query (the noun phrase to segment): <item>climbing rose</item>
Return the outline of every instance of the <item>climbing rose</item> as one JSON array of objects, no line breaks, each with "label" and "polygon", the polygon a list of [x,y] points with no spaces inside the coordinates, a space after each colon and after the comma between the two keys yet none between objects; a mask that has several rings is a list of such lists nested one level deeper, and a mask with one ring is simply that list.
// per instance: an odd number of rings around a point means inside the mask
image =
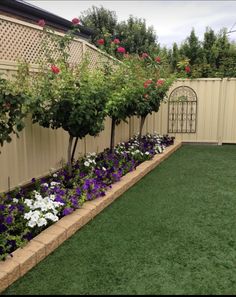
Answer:
[{"label": "climbing rose", "polygon": [[144,87],[145,88],[147,88],[152,82],[152,80],[147,80],[146,82],[145,80]]},{"label": "climbing rose", "polygon": [[146,58],[150,56],[146,53],[143,53],[142,56],[142,58]]},{"label": "climbing rose", "polygon": [[104,45],[105,41],[104,43],[104,39],[100,39],[96,42],[100,45]]},{"label": "climbing rose", "polygon": [[161,62],[161,58],[159,56],[155,58],[155,61],[159,63]]},{"label": "climbing rose", "polygon": [[46,22],[42,19],[38,21],[38,25],[41,27],[44,27],[46,23],[44,23]]},{"label": "climbing rose", "polygon": [[78,25],[80,22],[81,21],[77,18],[74,18],[73,17],[72,22],[74,25]]},{"label": "climbing rose", "polygon": [[53,65],[52,64],[51,69],[54,74],[58,74],[60,71],[60,70],[57,66]]},{"label": "climbing rose", "polygon": [[190,66],[186,66],[185,68],[185,72],[188,73],[191,71]]},{"label": "climbing rose", "polygon": [[156,84],[158,86],[160,86],[164,84],[164,80],[160,79],[159,79]]},{"label": "climbing rose", "polygon": [[125,48],[121,47],[120,46],[117,50],[118,53],[124,53],[124,55],[126,51]]},{"label": "climbing rose", "polygon": [[113,42],[115,43],[113,44],[120,44],[120,40],[117,38],[115,38]]}]

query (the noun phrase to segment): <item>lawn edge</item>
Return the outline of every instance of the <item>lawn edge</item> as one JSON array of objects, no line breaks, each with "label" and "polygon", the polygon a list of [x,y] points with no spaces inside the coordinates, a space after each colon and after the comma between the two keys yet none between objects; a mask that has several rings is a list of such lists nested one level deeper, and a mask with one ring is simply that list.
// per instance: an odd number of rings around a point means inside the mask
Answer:
[{"label": "lawn edge", "polygon": [[54,224],[42,232],[28,243],[23,248],[19,248],[12,253],[13,257],[9,258],[5,261],[0,261],[0,293],[7,289],[10,285],[20,278],[50,254],[66,240],[85,225],[103,210],[146,175],[182,146],[182,142],[176,142],[172,145],[167,147],[162,154],[155,155],[153,159],[149,161],[146,161],[139,165],[136,170],[127,174],[118,182],[113,185],[111,189],[109,189],[104,197],[91,201],[85,202],[81,209],[76,210],[71,214],[64,217]]}]

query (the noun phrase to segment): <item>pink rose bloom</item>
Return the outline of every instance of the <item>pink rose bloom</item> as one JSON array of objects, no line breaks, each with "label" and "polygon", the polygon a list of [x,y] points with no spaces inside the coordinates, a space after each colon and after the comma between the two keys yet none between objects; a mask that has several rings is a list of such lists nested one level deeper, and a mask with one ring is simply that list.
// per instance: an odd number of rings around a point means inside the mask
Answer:
[{"label": "pink rose bloom", "polygon": [[46,23],[44,23],[46,22],[42,19],[38,21],[38,25],[41,27],[44,27]]},{"label": "pink rose bloom", "polygon": [[117,50],[118,53],[123,53],[124,55],[126,51],[124,47],[119,47]]},{"label": "pink rose bloom", "polygon": [[73,18],[72,21],[73,25],[78,25],[80,22],[81,21],[77,18]]},{"label": "pink rose bloom", "polygon": [[159,63],[161,62],[161,58],[159,56],[155,58],[155,61]]},{"label": "pink rose bloom", "polygon": [[156,84],[158,86],[162,86],[164,84],[164,80],[160,79],[159,79]]},{"label": "pink rose bloom", "polygon": [[100,45],[104,45],[105,42],[104,39],[100,39],[96,42]]},{"label": "pink rose bloom", "polygon": [[115,43],[113,44],[120,44],[120,40],[117,38],[115,38],[113,42]]},{"label": "pink rose bloom", "polygon": [[51,69],[54,74],[58,74],[60,71],[60,70],[57,66],[53,65],[52,64]]},{"label": "pink rose bloom", "polygon": [[142,58],[146,58],[150,56],[146,53],[143,53],[142,56]]}]

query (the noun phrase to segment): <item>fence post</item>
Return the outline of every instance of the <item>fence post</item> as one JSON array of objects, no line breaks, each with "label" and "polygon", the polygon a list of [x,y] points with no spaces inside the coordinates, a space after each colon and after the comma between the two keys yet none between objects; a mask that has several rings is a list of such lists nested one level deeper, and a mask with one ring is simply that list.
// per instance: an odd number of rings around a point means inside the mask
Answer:
[{"label": "fence post", "polygon": [[221,82],[219,98],[218,111],[218,121],[217,132],[218,130],[217,137],[218,145],[222,145],[223,139],[224,124],[225,118],[225,109],[226,97],[227,85],[226,87],[227,82],[227,78],[223,78]]}]

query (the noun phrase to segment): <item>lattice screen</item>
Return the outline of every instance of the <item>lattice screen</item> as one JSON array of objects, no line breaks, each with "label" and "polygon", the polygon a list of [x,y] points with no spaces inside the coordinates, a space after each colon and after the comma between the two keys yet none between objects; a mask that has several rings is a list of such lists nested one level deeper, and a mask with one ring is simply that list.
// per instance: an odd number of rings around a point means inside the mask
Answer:
[{"label": "lattice screen", "polygon": [[[42,41],[45,36],[43,37],[42,31],[21,24],[8,21],[9,20],[0,19],[0,60],[13,61],[24,60],[29,63],[36,64],[43,59],[44,55],[42,51]],[[83,54],[83,47],[82,42],[78,41],[74,41],[71,46],[70,59],[70,63],[77,63],[81,61]],[[54,58],[58,58],[58,52],[52,42],[48,41],[48,46],[51,51]]]}]

